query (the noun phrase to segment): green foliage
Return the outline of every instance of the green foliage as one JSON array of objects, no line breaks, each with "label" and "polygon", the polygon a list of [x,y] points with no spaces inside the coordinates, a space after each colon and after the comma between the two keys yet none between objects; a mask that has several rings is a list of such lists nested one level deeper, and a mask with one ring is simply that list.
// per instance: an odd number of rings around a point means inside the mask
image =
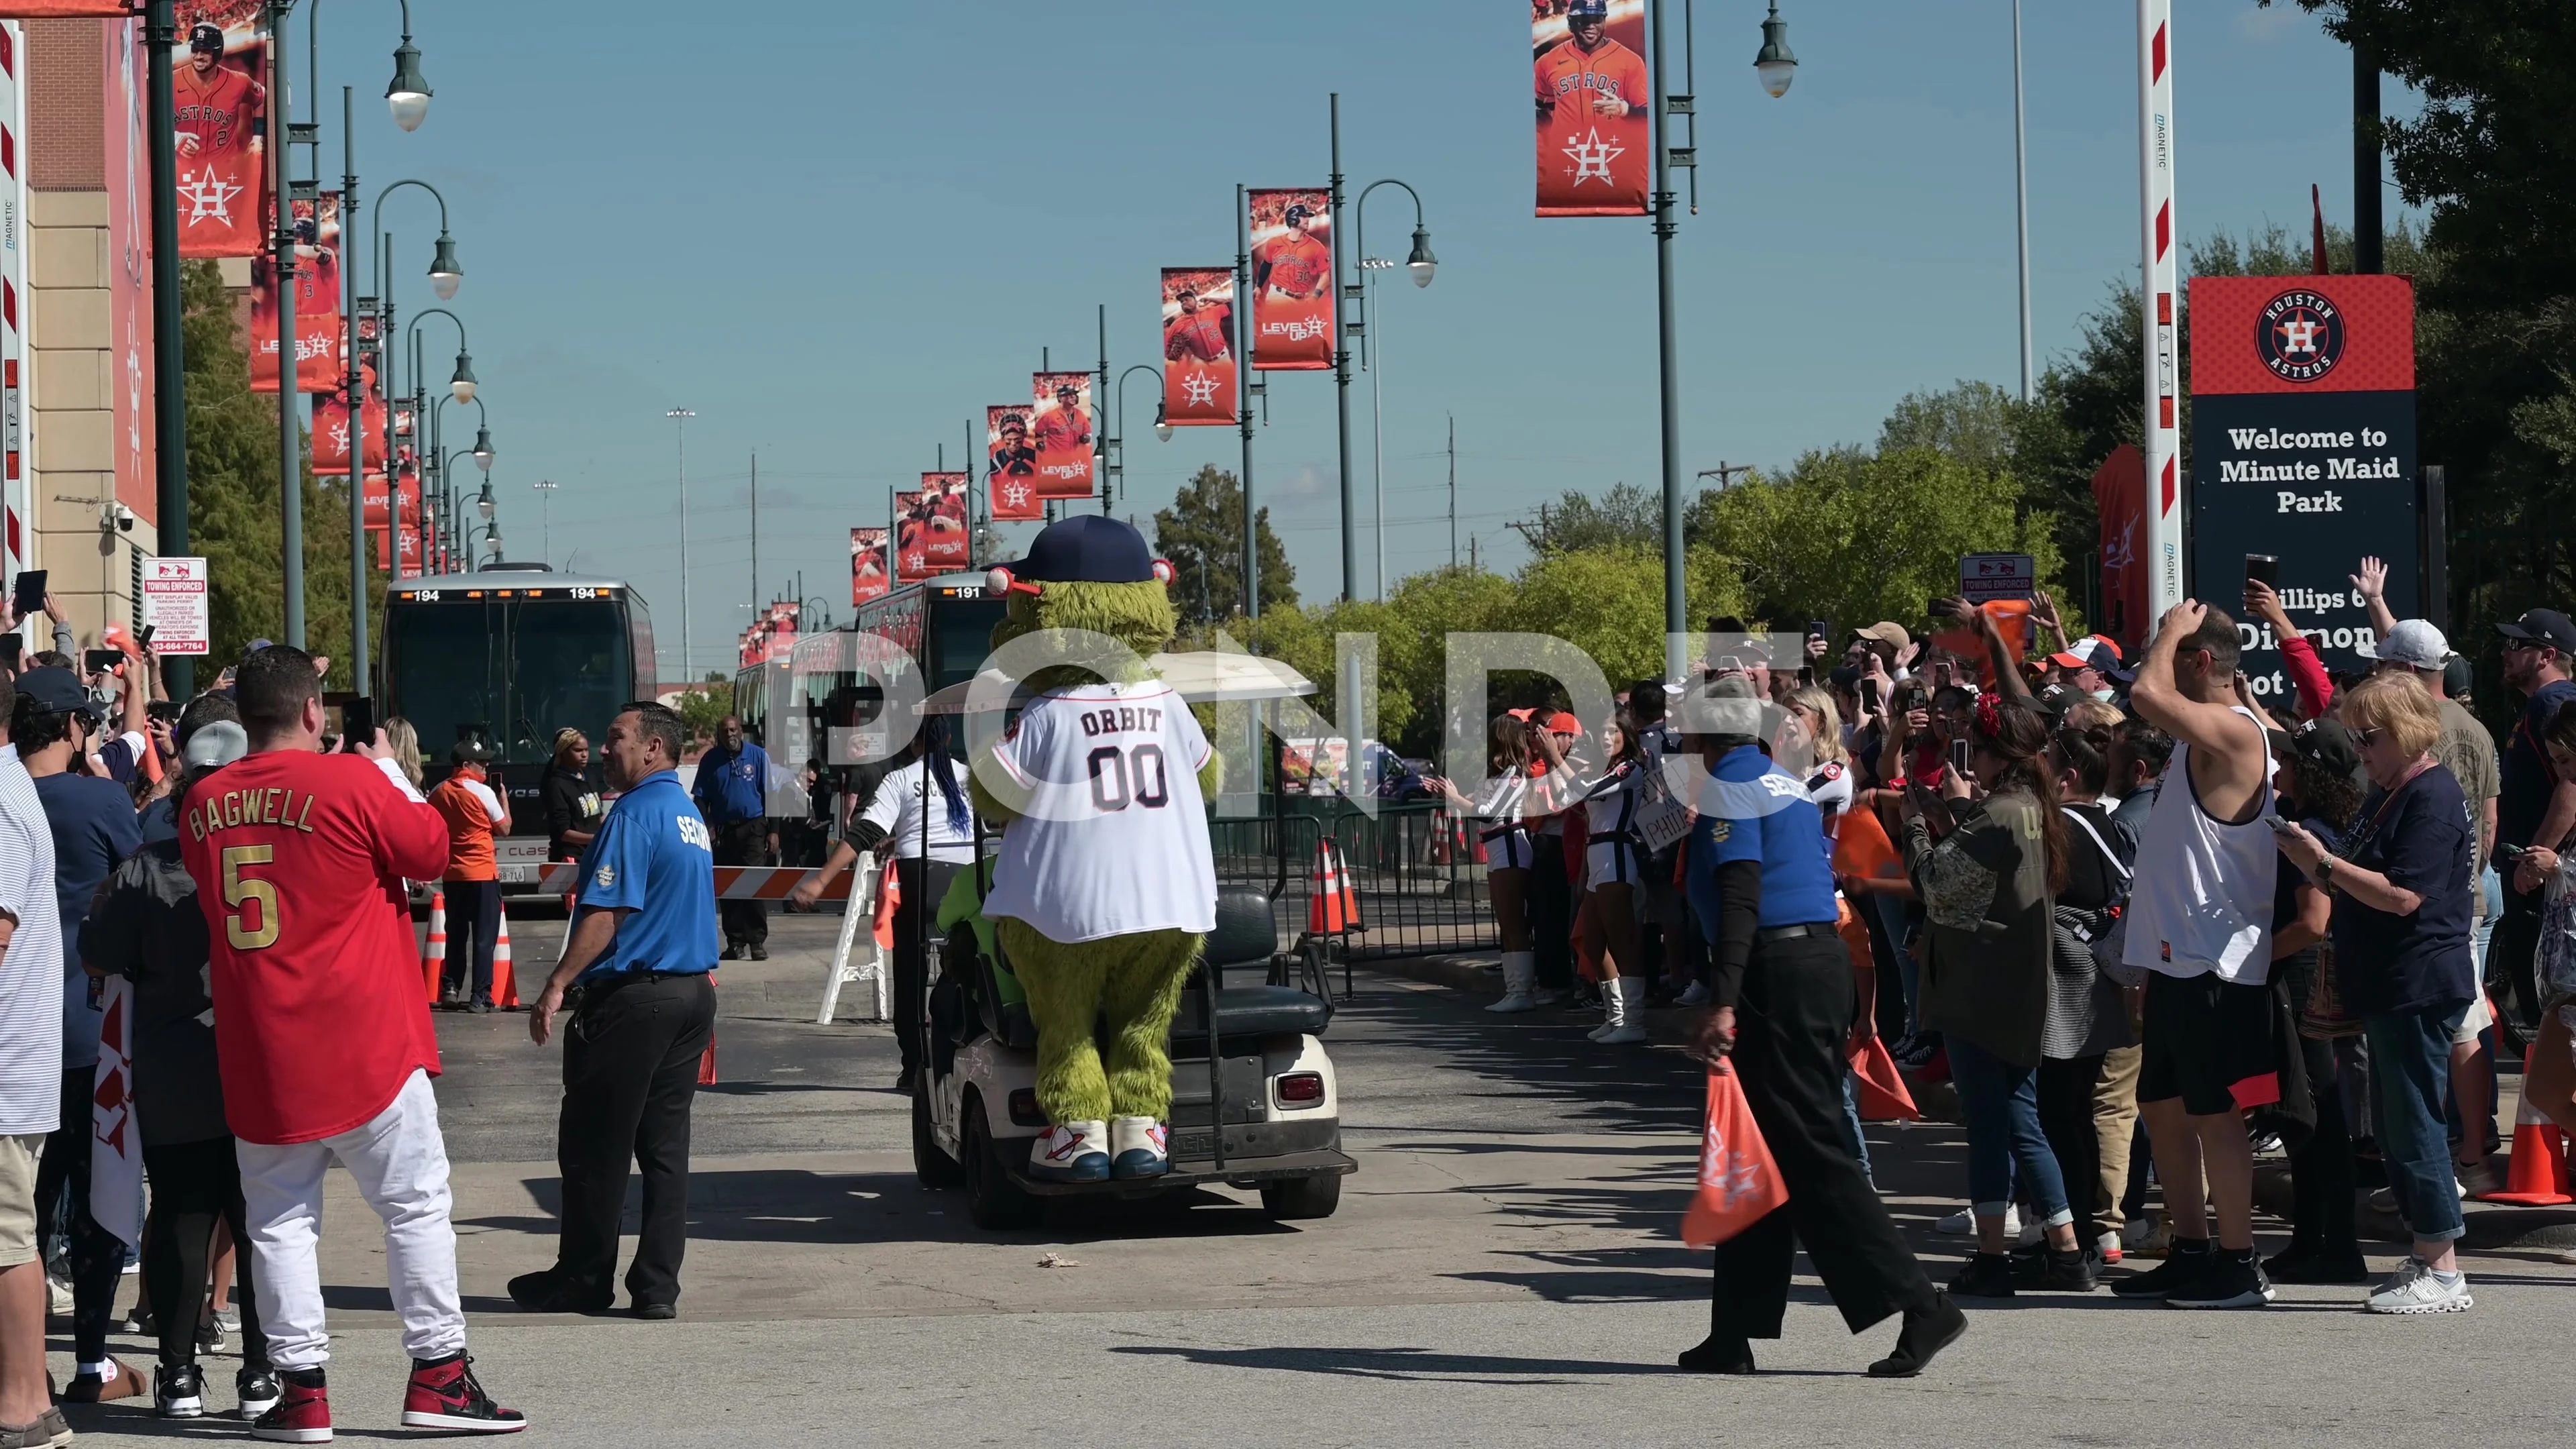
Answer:
[{"label": "green foliage", "polygon": [[[1200,624],[1237,615],[1242,609],[1244,496],[1237,475],[1208,465],[1179,489],[1172,506],[1154,514],[1156,553],[1173,563],[1177,573],[1169,594],[1184,620]],[[1259,557],[1260,600],[1262,611],[1297,602],[1294,574],[1264,507],[1257,510],[1254,519]]]},{"label": "green foliage", "polygon": [[1541,505],[1537,519],[1514,522],[1509,526],[1521,533],[1533,553],[1541,555],[1596,549],[1623,549],[1660,554],[1663,533],[1661,495],[1621,481],[1597,497],[1570,489],[1553,502]]},{"label": "green foliage", "polygon": [[722,722],[734,710],[734,689],[730,680],[712,671],[707,681],[680,695],[677,707],[692,740],[708,740],[713,738]]},{"label": "green foliage", "polygon": [[[212,261],[187,263],[183,276],[190,550],[208,559],[212,667],[231,661],[255,638],[283,639],[284,608],[277,397],[249,390],[248,358],[233,301]],[[301,484],[307,647],[332,659],[328,688],[351,690],[348,479],[316,479],[307,465]],[[381,641],[384,580],[379,576],[370,592],[372,638]]]}]

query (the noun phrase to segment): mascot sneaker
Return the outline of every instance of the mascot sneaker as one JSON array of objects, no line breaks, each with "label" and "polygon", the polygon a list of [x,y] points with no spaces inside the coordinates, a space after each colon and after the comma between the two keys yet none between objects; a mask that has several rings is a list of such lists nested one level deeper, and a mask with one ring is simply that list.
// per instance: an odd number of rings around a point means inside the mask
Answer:
[{"label": "mascot sneaker", "polygon": [[1105,1123],[1095,1120],[1072,1122],[1053,1126],[1033,1141],[1028,1170],[1032,1177],[1059,1182],[1094,1182],[1107,1180],[1111,1175],[1111,1159],[1104,1147],[1110,1137]]},{"label": "mascot sneaker", "polygon": [[1110,1124],[1111,1176],[1120,1179],[1147,1178],[1164,1175],[1168,1171],[1167,1129],[1163,1123],[1152,1117],[1129,1116],[1114,1118]]}]

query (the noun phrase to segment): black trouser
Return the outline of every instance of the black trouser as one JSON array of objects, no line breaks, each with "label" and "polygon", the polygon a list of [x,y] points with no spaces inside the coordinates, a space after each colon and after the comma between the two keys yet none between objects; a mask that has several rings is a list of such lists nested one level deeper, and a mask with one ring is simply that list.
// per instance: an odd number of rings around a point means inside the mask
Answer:
[{"label": "black trouser", "polygon": [[2544,891],[2519,892],[2511,885],[2511,870],[2504,871],[2503,910],[2493,928],[2485,971],[2486,981],[2504,983],[2511,987],[2513,1019],[2528,1033],[2537,1029],[2541,1000],[2536,987],[2535,960],[2540,938]]},{"label": "black trouser", "polygon": [[2357,1184],[2353,1148],[2345,1116],[2334,1043],[2299,1037],[2317,1120],[2312,1134],[2290,1156],[2293,1196],[2291,1248],[2333,1260],[2360,1256],[2353,1202]]},{"label": "black trouser", "polygon": [[926,922],[935,922],[938,906],[963,865],[914,858],[896,860],[899,894],[894,923],[892,1006],[902,1069],[909,1073],[917,1068],[926,979],[926,957],[921,933]]},{"label": "black trouser", "polygon": [[[768,847],[768,823],[764,818],[734,821],[717,828],[713,852],[715,864],[729,866],[764,866],[772,864]],[[769,932],[769,903],[762,900],[724,900],[717,904],[724,939],[729,946],[764,946]]]},{"label": "black trouser", "polygon": [[125,1243],[96,1222],[89,1211],[95,1067],[84,1066],[63,1071],[60,1092],[60,1126],[47,1138],[36,1180],[37,1236],[40,1251],[58,1235],[69,1236],[70,1279],[75,1299],[73,1319],[76,1356],[82,1362],[99,1362],[108,1356],[107,1338],[124,1260]]},{"label": "black trouser", "polygon": [[1898,1312],[1932,1306],[1936,1290],[1889,1217],[1854,1155],[1843,1099],[1844,1049],[1856,1008],[1849,956],[1838,939],[1810,937],[1756,944],[1743,980],[1732,1059],[1751,1110],[1789,1191],[1788,1202],[1715,1250],[1711,1333],[1721,1338],[1779,1338],[1796,1248],[1802,1245],[1853,1333]]},{"label": "black trouser", "polygon": [[1570,990],[1576,977],[1572,935],[1575,907],[1574,889],[1567,870],[1562,836],[1552,834],[1532,835],[1534,860],[1528,875],[1528,912],[1537,985],[1544,990]]},{"label": "black trouser", "polygon": [[690,1113],[701,1057],[712,1037],[716,1016],[715,990],[706,975],[640,977],[585,987],[566,1033],[557,1159],[562,1182],[563,1214],[556,1271],[567,1288],[577,1296],[611,1295],[619,1243],[619,1226],[630,1165],[642,1173],[642,1212],[638,1251],[624,1281],[637,1305],[674,1303],[685,1249]]},{"label": "black trouser", "polygon": [[2043,1059],[2034,1079],[2041,1128],[2064,1179],[2079,1250],[2092,1251],[2103,1228],[2095,1206],[2100,1192],[2100,1141],[2094,1113],[2094,1097],[2105,1057],[2098,1054],[2062,1060]]},{"label": "black trouser", "polygon": [[443,996],[462,994],[470,976],[472,1000],[490,1003],[494,987],[494,967],[501,908],[500,884],[496,881],[449,881],[443,883],[447,935],[445,964],[442,973]]},{"label": "black trouser", "polygon": [[144,1287],[156,1315],[159,1361],[165,1369],[196,1362],[196,1329],[208,1294],[211,1236],[218,1222],[229,1227],[236,1267],[235,1301],[241,1317],[243,1372],[266,1372],[270,1366],[253,1290],[253,1257],[245,1227],[245,1210],[233,1137],[143,1148],[143,1159],[152,1190],[142,1261]]}]

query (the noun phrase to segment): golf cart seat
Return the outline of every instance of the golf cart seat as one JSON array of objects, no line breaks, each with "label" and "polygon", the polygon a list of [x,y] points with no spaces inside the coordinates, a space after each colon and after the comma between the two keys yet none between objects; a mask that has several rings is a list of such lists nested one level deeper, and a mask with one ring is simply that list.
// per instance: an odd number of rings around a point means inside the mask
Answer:
[{"label": "golf cart seat", "polygon": [[1283,1035],[1318,1035],[1325,1031],[1333,1011],[1328,1002],[1308,992],[1284,986],[1222,986],[1223,970],[1228,967],[1269,966],[1278,948],[1269,895],[1256,885],[1222,884],[1219,889],[1214,929],[1207,936],[1200,964],[1184,990],[1171,1030],[1171,1053],[1176,1057],[1204,1057],[1207,1047],[1208,992],[1200,974],[1215,968],[1220,988],[1216,993],[1217,1033],[1222,1051],[1253,1050],[1262,1038]]}]

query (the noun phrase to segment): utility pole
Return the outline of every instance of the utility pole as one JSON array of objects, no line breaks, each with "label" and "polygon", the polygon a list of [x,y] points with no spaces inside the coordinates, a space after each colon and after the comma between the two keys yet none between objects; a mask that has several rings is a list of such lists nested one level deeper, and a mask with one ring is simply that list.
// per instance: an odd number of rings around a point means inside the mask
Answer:
[{"label": "utility pole", "polygon": [[[172,87],[172,50],[177,38],[174,0],[150,0],[146,29],[149,124],[153,288],[157,546],[162,556],[185,556],[190,546],[181,263],[176,203],[175,112]],[[164,659],[165,678],[174,699],[194,697],[194,660],[186,655]]]},{"label": "utility pole", "polygon": [[750,469],[750,525],[751,529],[750,552],[752,586],[751,603],[756,618],[760,603],[758,551],[759,529],[757,467],[757,449],[751,452]]},{"label": "utility pole", "polygon": [[1238,234],[1234,320],[1237,328],[1236,349],[1239,383],[1239,412],[1241,443],[1240,482],[1243,510],[1243,592],[1247,619],[1259,619],[1259,555],[1253,481],[1253,447],[1254,425],[1251,403],[1254,393],[1252,348],[1255,332],[1251,318],[1251,278],[1248,235],[1249,227],[1245,186],[1238,184],[1235,212]]},{"label": "utility pole", "polygon": [[[1109,472],[1110,454],[1113,448],[1123,452],[1123,443],[1113,439],[1103,423],[1104,410],[1110,407],[1109,362],[1106,345],[1106,303],[1098,305],[1098,352],[1097,383],[1093,411],[1093,429],[1096,437],[1102,440],[1095,463],[1102,516],[1110,516],[1112,503]],[[965,456],[971,479],[971,452]]]},{"label": "utility pole", "polygon": [[694,672],[689,601],[689,529],[685,461],[685,421],[695,416],[694,411],[686,408],[673,408],[665,416],[674,420],[677,432],[677,460],[681,557],[681,624],[683,661],[682,674],[693,688],[697,682]]},{"label": "utility pole", "polygon": [[1654,150],[1653,233],[1655,237],[1659,315],[1658,343],[1665,592],[1666,680],[1677,684],[1685,678],[1686,578],[1682,529],[1684,508],[1680,463],[1677,321],[1673,240],[1677,230],[1671,174],[1671,108],[1664,17],[1670,0],[1659,0],[1651,8]]},{"label": "utility pole", "polygon": [[277,300],[279,390],[280,502],[284,642],[299,649],[306,645],[301,495],[303,433],[296,406],[301,396],[295,280],[296,238],[292,199],[293,185],[290,69],[286,57],[291,0],[268,0],[269,46],[269,154],[277,227],[273,240],[272,278]]},{"label": "utility pole", "polygon": [[[355,236],[360,197],[354,167],[353,88],[343,87],[344,169],[341,218],[343,242],[341,256],[344,369],[342,389],[349,421],[349,488],[352,609],[352,686],[360,695],[371,695],[369,659],[369,607],[374,577],[368,561],[364,512],[366,428],[363,360],[359,337],[358,268],[350,262],[347,240]],[[390,451],[388,447],[388,538],[393,539],[396,513]],[[308,57],[309,63],[318,64],[318,55]]]},{"label": "utility pole", "polygon": [[1454,413],[1448,415],[1448,489],[1449,557],[1450,567],[1454,570],[1458,564],[1457,529],[1457,487]]},{"label": "utility pole", "polygon": [[1336,396],[1339,455],[1340,546],[1342,570],[1341,600],[1346,604],[1354,600],[1357,557],[1350,435],[1349,390],[1351,379],[1343,280],[1343,255],[1347,247],[1343,227],[1343,178],[1341,159],[1338,92],[1330,95],[1330,124],[1329,225],[1332,276],[1328,293],[1333,311]]},{"label": "utility pole", "polygon": [[2376,48],[2367,40],[2356,36],[2352,48],[2354,78],[2353,127],[2355,206],[2354,216],[2355,272],[2371,276],[2384,271],[2382,161],[2379,125],[2381,69]]},{"label": "utility pole", "polygon": [[2021,379],[2021,399],[2024,404],[2032,402],[2034,393],[2034,369],[2030,297],[2029,226],[2028,222],[2021,0],[2013,0],[2012,12],[2015,133],[2017,253]]}]

